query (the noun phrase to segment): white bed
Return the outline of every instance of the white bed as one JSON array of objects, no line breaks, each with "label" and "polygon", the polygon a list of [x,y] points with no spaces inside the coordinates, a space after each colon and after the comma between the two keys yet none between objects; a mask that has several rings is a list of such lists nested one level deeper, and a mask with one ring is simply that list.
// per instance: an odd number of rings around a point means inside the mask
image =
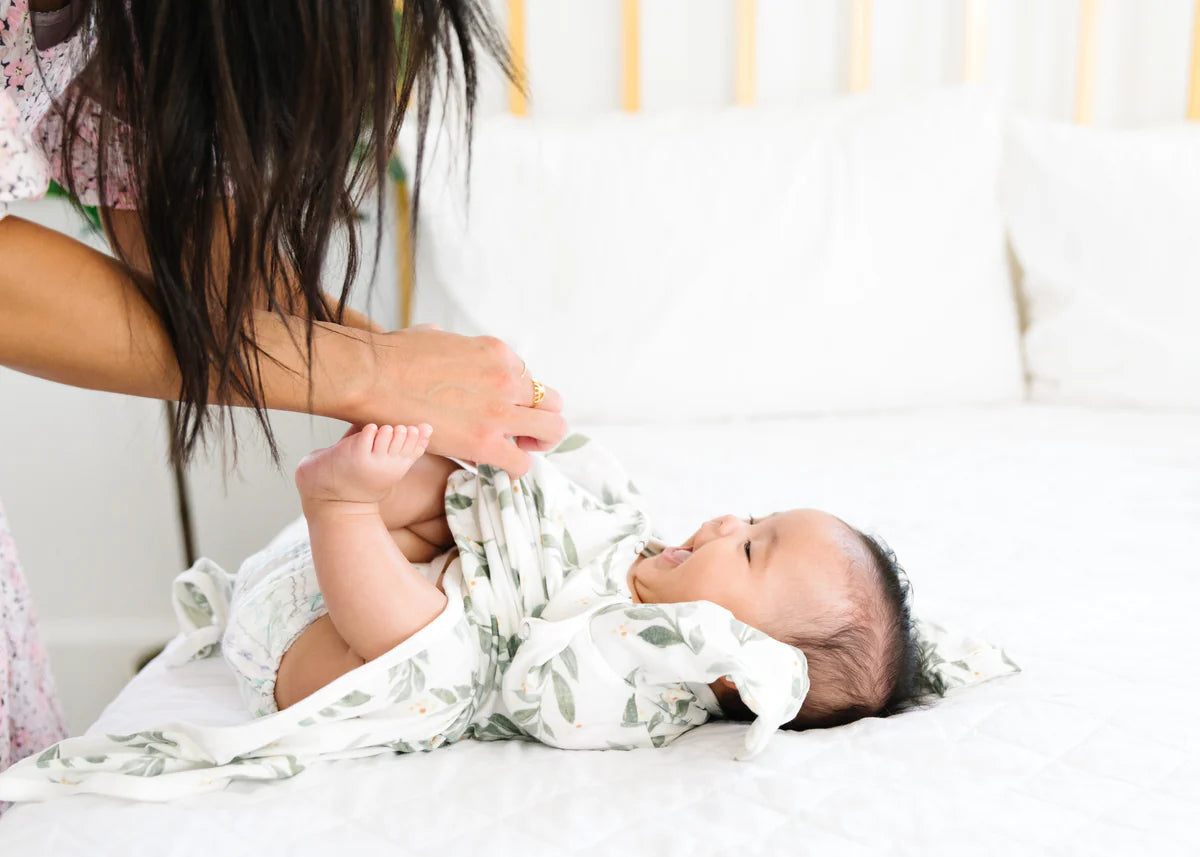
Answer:
[{"label": "white bed", "polygon": [[[695,426],[605,427],[591,432],[617,452],[656,504],[667,536],[679,538],[706,515],[810,505],[828,509],[889,540],[911,575],[918,612],[1001,643],[1025,670],[1021,674],[955,692],[931,709],[831,730],[778,736],[761,759],[743,764],[728,758],[742,725],[710,724],[658,752],[565,752],[525,743],[463,743],[434,753],[319,765],[284,783],[245,786],[160,806],[86,795],[14,808],[0,823],[0,853],[7,855],[170,855],[489,854],[982,854],[1193,855],[1200,852],[1200,731],[1196,727],[1196,611],[1200,602],[1200,417],[1075,409],[1028,404]],[[176,719],[232,722],[244,717],[233,684],[217,659],[168,671],[159,660],[136,677],[91,730],[128,731]]]}]

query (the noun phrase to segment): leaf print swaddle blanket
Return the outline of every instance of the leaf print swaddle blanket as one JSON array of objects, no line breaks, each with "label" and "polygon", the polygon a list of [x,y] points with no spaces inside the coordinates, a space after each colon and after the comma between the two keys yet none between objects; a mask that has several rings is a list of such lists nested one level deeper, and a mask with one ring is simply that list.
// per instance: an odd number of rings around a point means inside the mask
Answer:
[{"label": "leaf print swaddle blanket", "polygon": [[[557,747],[590,749],[660,747],[720,711],[708,683],[728,675],[758,718],[746,732],[739,759],[760,753],[778,726],[795,716],[809,687],[804,654],[736,620],[730,612],[712,603],[642,604],[632,602],[625,578],[630,565],[653,533],[640,497],[615,460],[589,439],[574,434],[518,481],[487,466],[453,473],[446,487],[447,519],[459,552],[442,579],[449,603],[441,615],[403,643],[284,711],[225,727],[173,723],[131,734],[70,738],[0,775],[0,799],[35,800],[71,793],[92,792],[145,800],[164,800],[222,787],[234,779],[271,780],[293,776],[314,761],[427,750],[464,738],[538,740]],[[239,621],[234,576],[203,559],[175,580],[174,596],[183,634],[167,651],[178,660],[216,655],[225,629]],[[238,577],[266,562],[296,569],[312,559],[303,545],[272,546],[244,563]]]},{"label": "leaf print swaddle blanket", "polygon": [[572,435],[543,460],[537,461],[530,476],[513,482],[504,472],[481,466],[477,477],[462,470],[450,476],[447,498],[448,523],[461,553],[466,612],[493,620],[498,652],[497,692],[487,700],[489,722],[502,730],[514,728],[545,743],[564,748],[610,748],[659,747],[720,711],[708,684],[726,675],[735,681],[747,705],[759,716],[737,756],[745,759],[761,751],[778,726],[795,716],[809,687],[804,654],[736,620],[729,611],[713,603],[639,604],[632,601],[626,579],[631,563],[653,533],[640,496],[614,457],[582,435]]}]

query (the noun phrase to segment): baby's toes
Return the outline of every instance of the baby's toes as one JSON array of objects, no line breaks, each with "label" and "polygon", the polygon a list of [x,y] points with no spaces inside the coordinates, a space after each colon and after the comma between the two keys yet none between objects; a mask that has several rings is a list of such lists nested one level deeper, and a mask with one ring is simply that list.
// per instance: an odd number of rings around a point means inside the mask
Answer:
[{"label": "baby's toes", "polygon": [[376,424],[371,423],[363,427],[361,431],[349,439],[351,450],[357,453],[364,454],[369,454],[372,448],[378,433],[379,429]]},{"label": "baby's toes", "polygon": [[395,457],[403,455],[403,451],[408,435],[408,431],[406,427],[402,425],[396,425],[393,427],[393,437],[388,452],[391,457]]},{"label": "baby's toes", "polygon": [[400,456],[411,460],[416,458],[419,454],[417,451],[417,443],[419,439],[419,429],[415,426],[405,426],[406,434],[404,444],[398,451]]},{"label": "baby's toes", "polygon": [[373,443],[371,450],[374,454],[381,455],[386,455],[394,437],[394,431],[392,425],[384,425],[379,428]]},{"label": "baby's toes", "polygon": [[432,431],[432,425],[423,423],[411,430],[412,433],[416,435],[414,456],[420,456],[424,454],[428,446]]}]

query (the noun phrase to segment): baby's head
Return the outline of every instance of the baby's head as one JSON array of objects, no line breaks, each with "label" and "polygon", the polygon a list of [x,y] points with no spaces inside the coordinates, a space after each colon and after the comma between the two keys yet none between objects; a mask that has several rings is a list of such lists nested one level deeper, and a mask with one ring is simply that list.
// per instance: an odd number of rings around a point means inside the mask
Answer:
[{"label": "baby's head", "polygon": [[[915,701],[920,696],[919,652],[907,606],[907,586],[894,555],[884,546],[833,516],[814,509],[780,512],[761,519],[745,519],[729,515],[704,523],[686,543],[636,563],[629,578],[636,598],[644,602],[668,603],[707,600],[729,609],[739,620],[802,650],[807,656],[811,689],[797,717],[784,728],[807,728],[839,725],[864,717],[891,714]],[[713,686],[726,714],[734,719],[752,718],[731,684],[723,680]]]}]

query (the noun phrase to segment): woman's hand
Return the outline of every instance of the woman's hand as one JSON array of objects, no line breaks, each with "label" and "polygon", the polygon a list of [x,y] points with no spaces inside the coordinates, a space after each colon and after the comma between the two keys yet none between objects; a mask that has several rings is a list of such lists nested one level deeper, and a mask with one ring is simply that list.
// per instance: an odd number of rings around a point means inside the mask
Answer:
[{"label": "woman's hand", "polygon": [[546,386],[544,399],[533,409],[533,379],[521,360],[505,343],[492,337],[467,337],[443,331],[429,324],[371,337],[373,364],[365,369],[368,381],[352,405],[353,412],[340,417],[353,423],[406,424],[429,423],[434,427],[430,451],[441,455],[490,464],[519,477],[530,469],[528,452],[552,449],[566,433],[566,424],[561,415],[562,399],[556,391]]}]

